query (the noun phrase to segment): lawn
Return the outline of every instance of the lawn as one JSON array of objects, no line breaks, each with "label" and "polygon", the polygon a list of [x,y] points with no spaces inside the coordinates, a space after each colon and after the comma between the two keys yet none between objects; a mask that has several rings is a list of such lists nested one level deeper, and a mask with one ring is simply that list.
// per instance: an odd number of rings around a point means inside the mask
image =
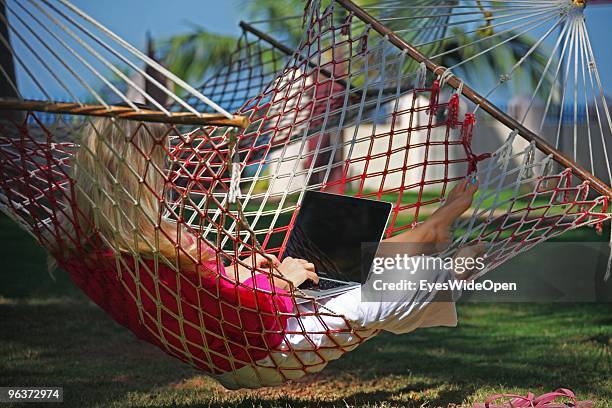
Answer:
[{"label": "lawn", "polygon": [[45,254],[36,248],[28,235],[18,230],[4,217],[0,217],[1,258],[4,277],[0,286],[0,386],[64,386],[65,406],[83,407],[106,406],[375,406],[445,407],[470,403],[497,392],[540,393],[564,386],[574,389],[582,398],[596,400],[596,407],[612,407],[612,305],[608,303],[594,304],[459,304],[459,328],[424,329],[405,336],[383,334],[331,364],[322,373],[282,387],[252,391],[227,392],[212,380],[134,338],[129,332],[116,324],[81,294],[63,273],[57,272],[54,282],[45,270]]}]

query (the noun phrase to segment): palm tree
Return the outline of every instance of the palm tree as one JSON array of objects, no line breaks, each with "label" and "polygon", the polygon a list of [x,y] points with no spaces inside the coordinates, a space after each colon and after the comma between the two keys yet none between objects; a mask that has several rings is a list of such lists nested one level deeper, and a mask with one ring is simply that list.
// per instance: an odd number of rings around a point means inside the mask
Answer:
[{"label": "palm tree", "polygon": [[[443,66],[451,66],[482,53],[477,64],[462,65],[455,73],[470,81],[482,82],[482,78],[498,79],[500,73],[505,73],[531,49],[536,41],[525,34],[511,39],[509,34],[487,38],[492,32],[491,21],[491,13],[481,6],[483,23],[478,31],[466,26],[438,29],[446,24],[454,6],[463,3],[459,0],[440,0],[440,8],[435,11],[427,11],[432,14],[439,13],[438,17],[409,21],[412,27],[411,34],[405,34],[404,38],[412,44],[426,44],[418,48],[426,55],[442,55],[435,61]],[[190,82],[198,83],[208,74],[223,67],[234,48],[237,39],[231,36],[214,34],[202,27],[194,25],[191,33],[160,40],[158,44],[160,57],[173,72]],[[248,0],[242,4],[248,20],[269,20],[265,32],[282,33],[282,42],[292,50],[297,46],[302,36],[302,27],[293,20],[282,19],[282,17],[303,15],[306,2],[302,0]],[[528,81],[512,81],[514,93],[520,93],[533,88],[542,75],[548,57],[538,50],[522,63],[521,76]],[[397,27],[391,22],[387,24],[392,28],[404,28],[406,23],[400,17],[408,17],[415,11],[408,8],[402,11],[393,10],[393,16],[397,22]],[[550,73],[543,80],[542,91],[549,92],[552,87],[552,81]],[[381,0],[355,0],[358,5],[376,6]],[[508,39],[504,47],[494,48],[487,52],[496,41],[498,43]],[[416,69],[414,64],[408,64],[405,69],[410,70]],[[470,46],[456,50],[459,44],[470,44]],[[429,1],[427,10],[436,10],[430,7],[436,1]],[[323,8],[330,1],[323,0]]]},{"label": "palm tree", "polygon": [[[407,41],[418,46],[421,52],[428,56],[441,55],[434,61],[444,66],[452,66],[482,53],[484,59],[480,59],[477,64],[462,65],[454,73],[472,82],[487,77],[495,79],[495,73],[506,72],[529,51],[535,42],[526,36],[487,38],[492,35],[491,17],[483,7],[482,24],[480,28],[471,26],[449,28],[449,19],[455,5],[461,4],[460,0],[427,0],[426,2],[414,0],[414,4],[422,4],[430,18],[415,19],[414,10],[409,8],[392,10],[390,15],[381,14],[376,17],[388,18],[390,28],[400,31]],[[170,38],[161,42],[162,57],[171,70],[188,81],[201,81],[205,74],[216,71],[221,73],[236,40],[226,36],[217,36],[197,26],[193,33]],[[302,37],[303,29],[300,19],[285,19],[281,17],[303,15],[306,2],[302,0],[252,0],[243,3],[248,19],[269,21],[264,31],[274,34],[281,33],[282,43],[291,49],[295,49]],[[547,59],[539,53],[534,53],[523,65],[522,73],[534,81],[540,78]],[[382,0],[354,0],[360,5],[370,6],[380,4]],[[409,73],[417,69],[417,65],[413,60],[401,68]],[[347,14],[339,7],[335,10],[339,24]],[[493,52],[486,52],[494,43],[506,40],[507,47],[492,47]],[[362,78],[356,77],[351,79],[352,86],[359,86]],[[324,138],[322,144],[326,145],[330,143],[329,138]],[[328,0],[322,0],[322,7],[326,7]],[[326,155],[321,155],[322,161],[327,161]],[[470,44],[462,49],[461,44]],[[405,31],[407,22],[411,25]],[[309,181],[316,182],[316,176]],[[525,81],[513,81],[520,84]],[[390,52],[398,52],[394,49]]]},{"label": "palm tree", "polygon": [[157,41],[155,46],[158,57],[168,69],[189,83],[197,83],[209,73],[216,70],[224,64],[234,50],[237,38],[233,36],[213,33],[199,25],[191,24],[191,33],[175,35],[175,36]]}]

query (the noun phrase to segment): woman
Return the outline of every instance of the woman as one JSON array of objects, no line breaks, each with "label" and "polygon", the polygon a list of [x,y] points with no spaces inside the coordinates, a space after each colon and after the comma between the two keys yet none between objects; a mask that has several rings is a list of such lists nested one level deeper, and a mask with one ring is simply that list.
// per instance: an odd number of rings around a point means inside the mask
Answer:
[{"label": "woman", "polygon": [[[453,302],[432,302],[434,294],[417,291],[396,302],[361,302],[358,288],[325,301],[324,308],[336,313],[317,313],[309,306],[297,306],[288,292],[291,286],[298,286],[306,280],[318,281],[314,265],[306,260],[286,258],[281,262],[272,255],[260,256],[229,266],[234,273],[226,273],[221,258],[196,230],[182,222],[172,222],[161,215],[165,212],[180,220],[189,204],[188,194],[184,194],[185,205],[174,208],[165,201],[171,188],[177,187],[169,175],[168,136],[171,127],[105,118],[94,120],[82,135],[72,165],[69,213],[63,217],[53,255],[81,289],[112,316],[142,339],[158,346],[168,353],[208,372],[230,389],[276,385],[322,369],[327,363],[383,330],[399,333],[407,333],[419,327],[457,324]],[[444,205],[418,227],[385,241],[402,243],[446,243],[450,238],[450,224],[470,206],[477,184],[464,181],[451,191]],[[432,281],[443,281],[453,277],[446,271],[433,271]],[[472,247],[461,250],[461,256],[476,255],[481,249]],[[247,265],[253,264],[258,271],[267,268],[274,273],[253,273]]]}]

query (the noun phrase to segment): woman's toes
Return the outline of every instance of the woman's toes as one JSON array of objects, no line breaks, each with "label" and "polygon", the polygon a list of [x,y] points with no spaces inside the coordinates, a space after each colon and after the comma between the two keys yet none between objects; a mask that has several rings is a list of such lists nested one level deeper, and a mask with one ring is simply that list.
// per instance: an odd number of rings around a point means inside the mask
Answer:
[{"label": "woman's toes", "polygon": [[478,189],[479,181],[475,178],[470,182],[467,187],[467,191],[471,193],[473,195]]},{"label": "woman's toes", "polygon": [[460,191],[464,191],[466,188],[468,184],[468,180],[466,179],[464,179],[459,186],[458,190]]}]

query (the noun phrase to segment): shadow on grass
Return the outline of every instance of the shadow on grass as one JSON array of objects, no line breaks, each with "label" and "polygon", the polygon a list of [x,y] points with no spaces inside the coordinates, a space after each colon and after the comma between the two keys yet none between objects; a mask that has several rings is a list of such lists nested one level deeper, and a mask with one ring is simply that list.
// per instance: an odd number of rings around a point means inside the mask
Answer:
[{"label": "shadow on grass", "polygon": [[461,312],[463,323],[456,329],[425,329],[406,336],[381,335],[329,365],[323,372],[285,386],[255,391],[226,392],[212,380],[154,348],[135,339],[129,332],[115,324],[96,307],[81,300],[58,298],[45,301],[5,301],[0,306],[0,320],[2,324],[0,363],[2,373],[0,385],[40,386],[55,385],[64,387],[66,402],[72,406],[92,406],[96,404],[190,406],[197,404],[255,406],[264,405],[287,406],[389,405],[419,406],[426,401],[431,406],[445,406],[466,401],[479,394],[479,390],[507,390],[515,388],[547,391],[562,386],[568,386],[582,394],[603,401],[612,397],[605,384],[610,368],[610,327],[605,331],[594,323],[610,314],[610,307],[598,305],[530,306],[525,305],[489,306],[466,305]]},{"label": "shadow on grass", "polygon": [[600,406],[612,406],[612,381],[609,374],[612,370],[612,304],[562,304],[552,305],[500,304],[459,305],[459,328],[424,329],[405,336],[382,334],[330,364],[323,372],[280,387],[258,390],[226,391],[213,380],[135,338],[88,301],[61,272],[54,282],[46,272],[44,252],[34,246],[30,237],[20,232],[4,217],[0,217],[0,231],[3,278],[0,288],[0,386],[63,386],[66,406],[245,406],[422,406],[437,407],[483,400],[486,395],[501,392],[546,392],[561,386],[572,387],[581,397],[598,401]]}]

